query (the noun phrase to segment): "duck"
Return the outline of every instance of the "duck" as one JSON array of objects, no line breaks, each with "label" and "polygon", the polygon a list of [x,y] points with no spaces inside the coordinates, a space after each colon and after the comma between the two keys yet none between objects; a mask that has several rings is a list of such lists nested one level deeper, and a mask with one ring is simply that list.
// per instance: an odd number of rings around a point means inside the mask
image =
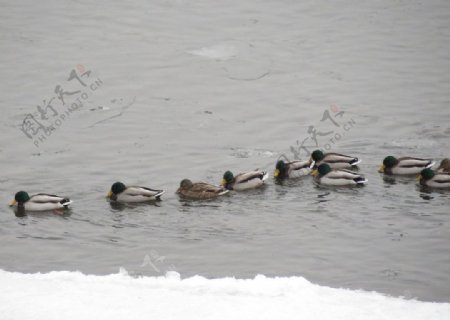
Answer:
[{"label": "duck", "polygon": [[157,190],[145,187],[137,186],[127,186],[121,182],[115,182],[112,186],[106,197],[111,200],[123,203],[134,203],[151,201],[160,200],[160,197],[166,192],[163,190]]},{"label": "duck", "polygon": [[330,186],[348,186],[363,185],[369,181],[359,174],[355,172],[349,170],[343,169],[332,169],[328,163],[323,163],[318,166],[318,168],[311,173],[315,178],[315,180],[318,184]]},{"label": "duck", "polygon": [[222,181],[220,185],[228,190],[234,190],[239,191],[244,190],[261,187],[268,178],[268,172],[257,170],[238,174],[235,177],[231,171],[226,171],[223,176]]},{"label": "duck", "polygon": [[341,154],[337,153],[324,153],[320,150],[316,150],[312,152],[310,162],[310,167],[313,168],[319,167],[318,166],[323,163],[328,163],[332,169],[351,169],[356,167],[361,161],[361,160],[355,157]]},{"label": "duck", "polygon": [[217,186],[203,182],[197,182],[193,183],[190,179],[184,179],[180,182],[180,186],[176,192],[178,194],[183,197],[190,199],[196,200],[211,199],[216,198],[225,194],[230,191],[221,186]]},{"label": "duck", "polygon": [[418,182],[419,181],[420,185],[425,186],[436,188],[450,188],[450,174],[448,173],[443,173],[435,172],[431,169],[429,168],[425,168],[427,169],[423,169],[417,177]]},{"label": "duck", "polygon": [[450,173],[450,158],[446,158],[442,160],[438,168],[437,167],[437,172],[440,173]]},{"label": "duck", "polygon": [[397,158],[393,156],[388,156],[384,158],[383,163],[380,167],[378,171],[389,175],[415,175],[420,173],[423,169],[430,168],[436,163],[430,159],[425,159],[410,157],[403,157]]},{"label": "duck", "polygon": [[294,178],[309,175],[311,171],[310,164],[311,164],[309,160],[297,160],[285,162],[284,160],[277,160],[276,167],[274,173],[274,177],[280,179],[290,178]]},{"label": "duck", "polygon": [[50,194],[42,193],[35,194],[30,197],[28,193],[24,191],[20,191],[15,194],[14,200],[10,204],[10,206],[16,206],[17,204],[18,209],[29,211],[48,211],[67,208],[72,202],[69,198],[59,196]]}]

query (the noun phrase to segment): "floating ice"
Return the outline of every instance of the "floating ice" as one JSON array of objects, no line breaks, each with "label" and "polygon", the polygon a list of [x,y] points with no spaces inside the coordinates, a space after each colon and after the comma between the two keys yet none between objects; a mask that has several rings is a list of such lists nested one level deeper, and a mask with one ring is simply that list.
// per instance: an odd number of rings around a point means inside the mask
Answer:
[{"label": "floating ice", "polygon": [[199,276],[183,279],[173,271],[165,277],[147,277],[133,278],[124,270],[117,274],[103,276],[85,275],[79,272],[52,272],[45,274],[26,274],[9,272],[0,270],[0,315],[3,320],[14,319],[63,319],[67,320],[98,319],[112,320],[117,319],[247,319],[325,319],[340,320],[390,319],[401,320],[430,319],[437,320],[450,318],[450,303],[429,303],[390,297],[374,292],[354,291],[346,289],[334,289],[313,284],[301,277],[268,278],[264,276],[257,276],[253,279],[236,279],[232,278],[208,279]]},{"label": "floating ice", "polygon": [[237,48],[233,45],[227,44],[219,44],[209,47],[204,47],[200,49],[196,50],[187,51],[187,53],[207,58],[218,60],[228,60],[232,58],[237,56],[239,52]]},{"label": "floating ice", "polygon": [[234,147],[230,149],[233,151],[231,152],[230,156],[238,158],[249,158],[254,156],[261,157],[270,157],[276,155],[276,153],[272,151],[261,149],[252,149],[240,148],[236,147],[235,149]]}]

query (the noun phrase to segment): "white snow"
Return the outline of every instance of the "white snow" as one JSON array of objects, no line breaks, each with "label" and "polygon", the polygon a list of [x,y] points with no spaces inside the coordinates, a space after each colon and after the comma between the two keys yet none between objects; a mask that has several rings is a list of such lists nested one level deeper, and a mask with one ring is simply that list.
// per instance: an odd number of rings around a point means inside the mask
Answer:
[{"label": "white snow", "polygon": [[77,272],[52,272],[45,274],[24,274],[0,270],[0,316],[1,320],[18,319],[74,320],[89,319],[210,319],[322,319],[345,320],[356,319],[360,320],[369,319],[415,320],[419,319],[450,320],[450,303],[433,303],[390,297],[374,292],[356,291],[345,289],[336,289],[313,284],[301,277],[270,278],[259,275],[252,279],[236,279],[232,278],[208,279],[199,276],[183,279],[175,272],[168,272],[165,277],[145,277],[135,278],[127,275],[126,271],[116,274],[103,276],[87,275]]}]

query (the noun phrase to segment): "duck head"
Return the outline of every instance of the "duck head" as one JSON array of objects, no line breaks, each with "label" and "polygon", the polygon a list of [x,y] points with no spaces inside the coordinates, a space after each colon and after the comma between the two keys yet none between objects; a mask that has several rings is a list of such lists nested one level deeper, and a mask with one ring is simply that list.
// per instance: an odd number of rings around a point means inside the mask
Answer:
[{"label": "duck head", "polygon": [[230,171],[226,171],[223,176],[222,183],[221,181],[221,186],[227,186],[229,184],[234,182],[234,176],[232,172]]},{"label": "duck head", "polygon": [[287,167],[286,163],[282,160],[278,160],[276,164],[276,168],[274,172],[274,177],[277,178],[285,178],[287,173]]},{"label": "duck head", "polygon": [[10,204],[10,206],[13,206],[17,204],[22,204],[30,200],[30,197],[28,193],[24,191],[20,191],[16,193],[14,199]]},{"label": "duck head", "polygon": [[312,172],[311,175],[316,176],[318,175],[323,176],[327,174],[332,170],[328,163],[324,163],[320,165],[319,165],[317,169]]},{"label": "duck head", "polygon": [[110,198],[114,195],[117,195],[125,191],[126,187],[122,182],[116,182],[111,186],[111,190],[108,193],[106,197],[109,198]]},{"label": "duck head", "polygon": [[314,168],[315,164],[318,162],[319,162],[325,158],[324,153],[320,150],[316,149],[318,150],[313,151],[311,155],[311,162],[310,167],[311,169]]},{"label": "duck head", "polygon": [[426,181],[432,179],[435,175],[434,171],[432,169],[428,168],[424,169],[423,169],[420,174],[416,177],[416,180],[420,180],[422,179]]},{"label": "duck head", "polygon": [[394,166],[398,164],[398,159],[393,156],[388,156],[384,158],[383,163],[380,167],[378,171],[381,173],[385,172],[386,169],[390,169],[394,167]]},{"label": "duck head", "polygon": [[180,186],[177,192],[178,194],[181,189],[187,190],[193,187],[193,184],[191,180],[187,179],[183,179],[180,183]]}]

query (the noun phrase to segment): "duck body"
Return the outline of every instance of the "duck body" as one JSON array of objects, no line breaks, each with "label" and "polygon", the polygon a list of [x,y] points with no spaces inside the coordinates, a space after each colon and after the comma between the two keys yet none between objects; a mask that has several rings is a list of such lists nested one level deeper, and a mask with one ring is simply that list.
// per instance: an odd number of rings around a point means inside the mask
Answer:
[{"label": "duck body", "polygon": [[265,181],[268,177],[268,173],[257,169],[249,172],[241,173],[235,176],[229,171],[225,171],[221,185],[228,190],[234,190],[239,191],[251,189],[256,188],[263,186]]},{"label": "duck body", "polygon": [[110,192],[106,196],[111,200],[123,203],[136,203],[143,202],[160,200],[160,197],[166,192],[163,190],[158,190],[145,187],[137,186],[125,186],[122,182],[117,182],[112,185]]},{"label": "duck body", "polygon": [[383,160],[383,164],[378,171],[390,175],[415,175],[420,173],[423,169],[430,168],[434,165],[434,161],[430,159],[425,159],[410,157],[404,157],[396,158],[392,156],[388,156]]},{"label": "duck body", "polygon": [[435,172],[429,168],[425,168],[427,169],[423,169],[418,177],[419,183],[424,186],[435,188],[450,188],[450,174],[448,173],[443,173]]},{"label": "duck body", "polygon": [[351,169],[356,167],[361,161],[361,160],[355,157],[345,155],[337,153],[324,153],[320,150],[315,150],[311,155],[311,168],[315,168],[324,163],[328,163],[332,169]]},{"label": "duck body", "polygon": [[450,173],[450,158],[447,158],[442,160],[438,168],[437,167],[437,172],[442,173]]},{"label": "duck body", "polygon": [[201,182],[197,182],[193,183],[190,179],[183,179],[180,184],[180,186],[176,192],[176,193],[185,198],[196,200],[212,199],[224,195],[230,191],[224,188],[224,187],[212,185],[207,183]]},{"label": "duck body", "polygon": [[65,197],[61,197],[56,195],[41,193],[30,196],[25,191],[19,191],[15,196],[15,198],[9,206],[15,206],[16,204],[19,209],[23,209],[26,211],[48,211],[67,208],[72,202],[71,200]]},{"label": "duck body", "polygon": [[308,160],[296,160],[288,162],[282,161],[284,160],[280,160],[276,162],[276,167],[274,173],[274,177],[281,179],[292,178],[296,178],[305,176],[309,175],[312,171],[310,167],[312,163]]},{"label": "duck body", "polygon": [[355,172],[349,170],[343,169],[332,169],[328,163],[323,163],[311,174],[315,177],[315,181],[319,184],[329,186],[350,186],[363,185],[368,182],[363,176]]}]

